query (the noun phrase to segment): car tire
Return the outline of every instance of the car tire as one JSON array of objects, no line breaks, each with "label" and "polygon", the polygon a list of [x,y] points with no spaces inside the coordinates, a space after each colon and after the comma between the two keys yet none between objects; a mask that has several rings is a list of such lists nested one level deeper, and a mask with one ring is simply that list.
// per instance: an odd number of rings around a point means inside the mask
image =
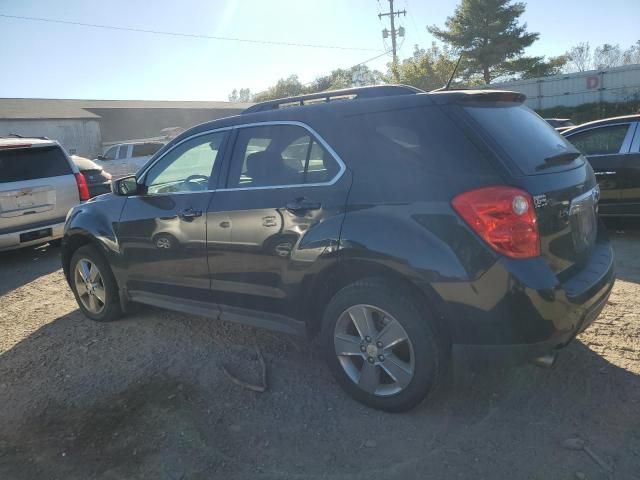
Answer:
[{"label": "car tire", "polygon": [[115,321],[122,316],[118,289],[117,284],[110,267],[103,256],[94,245],[85,245],[77,250],[73,255],[70,264],[69,273],[70,285],[79,306],[84,315],[93,320],[103,322]]},{"label": "car tire", "polygon": [[[423,401],[436,385],[441,373],[445,369],[447,348],[437,329],[429,312],[425,312],[422,303],[400,286],[384,279],[373,278],[361,280],[345,287],[335,294],[324,312],[322,334],[327,363],[334,376],[343,389],[360,402],[371,407],[391,412],[399,412],[409,410]],[[368,324],[371,328],[365,327],[361,329],[358,325]],[[407,340],[400,340],[405,335]]]}]

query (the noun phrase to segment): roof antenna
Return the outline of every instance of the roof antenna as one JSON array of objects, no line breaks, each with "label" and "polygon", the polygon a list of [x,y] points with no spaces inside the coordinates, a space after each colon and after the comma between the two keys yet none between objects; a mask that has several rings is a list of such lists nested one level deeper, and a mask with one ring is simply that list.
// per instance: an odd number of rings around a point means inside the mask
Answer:
[{"label": "roof antenna", "polygon": [[459,65],[464,54],[464,52],[462,52],[459,57],[453,70],[445,86],[435,89],[430,92],[433,92],[446,91],[450,89],[450,86],[457,72]]}]

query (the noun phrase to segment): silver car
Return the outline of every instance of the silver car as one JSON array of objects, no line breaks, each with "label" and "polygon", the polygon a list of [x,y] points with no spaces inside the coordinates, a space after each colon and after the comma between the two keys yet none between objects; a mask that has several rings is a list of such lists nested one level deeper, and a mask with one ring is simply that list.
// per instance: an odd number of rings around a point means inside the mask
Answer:
[{"label": "silver car", "polygon": [[89,198],[89,193],[86,180],[61,146],[55,141],[42,138],[0,137],[0,251],[9,250],[53,241],[62,237],[65,219],[68,211],[80,202]]}]

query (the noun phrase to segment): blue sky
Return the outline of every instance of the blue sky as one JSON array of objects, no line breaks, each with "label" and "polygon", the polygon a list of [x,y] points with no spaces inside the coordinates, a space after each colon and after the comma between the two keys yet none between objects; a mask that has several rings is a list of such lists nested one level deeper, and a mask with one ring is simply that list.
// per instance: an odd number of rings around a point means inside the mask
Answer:
[{"label": "blue sky", "polygon": [[[3,72],[0,76],[0,97],[189,100],[225,100],[233,88],[247,87],[259,92],[280,78],[296,72],[304,83],[337,67],[348,67],[381,53],[386,49],[380,34],[385,25],[376,14],[389,6],[387,0],[154,0],[113,0],[101,2],[85,0],[0,0],[0,14],[49,18],[70,21],[166,31],[288,42],[336,45],[372,50],[354,51],[276,46],[167,36],[0,18]],[[625,48],[640,38],[640,0],[529,0],[524,19],[530,31],[541,33],[541,38],[527,52],[534,55],[559,55],[581,40],[593,44],[618,43]],[[396,6],[409,12],[401,21],[407,33],[400,52],[401,57],[410,56],[415,43],[428,46],[433,39],[424,26],[434,24],[441,26],[457,5],[455,0],[396,0]],[[367,64],[384,71],[389,58],[384,57]]]}]

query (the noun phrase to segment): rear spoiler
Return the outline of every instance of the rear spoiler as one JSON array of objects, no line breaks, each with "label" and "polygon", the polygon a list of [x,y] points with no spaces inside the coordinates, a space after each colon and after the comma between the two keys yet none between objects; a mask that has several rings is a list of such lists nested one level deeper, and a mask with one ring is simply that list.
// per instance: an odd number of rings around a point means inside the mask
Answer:
[{"label": "rear spoiler", "polygon": [[448,90],[444,91],[432,92],[430,96],[437,104],[456,103],[466,104],[477,103],[512,103],[521,104],[527,99],[526,95],[518,92],[502,90]]}]

